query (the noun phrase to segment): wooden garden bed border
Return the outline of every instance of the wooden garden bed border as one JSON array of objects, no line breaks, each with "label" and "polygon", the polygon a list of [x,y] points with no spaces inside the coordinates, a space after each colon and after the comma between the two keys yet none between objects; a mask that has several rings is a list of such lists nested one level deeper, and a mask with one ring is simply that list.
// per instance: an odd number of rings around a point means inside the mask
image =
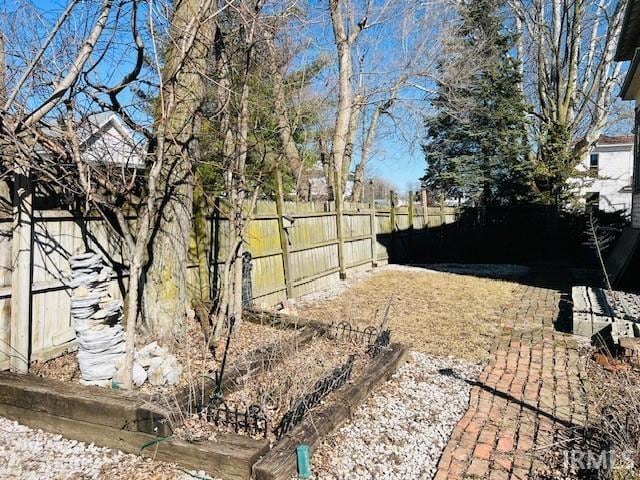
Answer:
[{"label": "wooden garden bed border", "polygon": [[152,456],[160,460],[177,463],[189,468],[206,471],[211,474],[228,479],[246,480],[251,474],[251,468],[257,459],[268,451],[269,446],[267,440],[257,440],[241,435],[219,433],[215,440],[192,443],[161,434],[155,435],[138,430],[143,422],[149,427],[150,415],[159,426],[166,425],[163,415],[144,406],[144,402],[114,391],[28,375],[19,375],[3,372],[0,375],[0,415],[31,427],[59,434],[64,437],[120,450],[129,453]]},{"label": "wooden garden bed border", "polygon": [[350,418],[353,410],[364,401],[376,386],[388,379],[405,359],[409,349],[400,344],[392,344],[389,349],[382,352],[365,371],[357,382],[346,386],[336,392],[336,396],[325,406],[312,412],[253,466],[253,474],[256,480],[287,480],[295,476],[297,468],[296,461],[296,447],[303,443],[312,447],[318,440],[334,431]]},{"label": "wooden garden bed border", "polygon": [[[29,375],[20,375],[0,371],[0,415],[31,427],[62,435],[64,437],[178,464],[230,480],[246,480],[253,476],[258,480],[288,480],[296,471],[296,447],[303,442],[312,447],[319,439],[335,430],[351,416],[351,410],[361,404],[375,387],[391,376],[405,358],[408,349],[400,344],[393,344],[369,364],[357,382],[342,387],[328,405],[315,410],[271,449],[267,440],[257,440],[243,435],[222,433],[217,435],[216,440],[191,443],[172,437],[168,412],[140,398],[131,397],[121,392]],[[327,332],[327,325],[316,321],[255,310],[251,310],[246,318],[253,322],[302,330],[295,341],[300,345],[307,343],[316,335]],[[266,357],[273,359],[273,352],[268,348],[247,367],[231,365],[229,375],[222,384],[225,391],[233,391],[246,373],[264,370]],[[183,402],[195,398],[185,390],[181,398]]]}]

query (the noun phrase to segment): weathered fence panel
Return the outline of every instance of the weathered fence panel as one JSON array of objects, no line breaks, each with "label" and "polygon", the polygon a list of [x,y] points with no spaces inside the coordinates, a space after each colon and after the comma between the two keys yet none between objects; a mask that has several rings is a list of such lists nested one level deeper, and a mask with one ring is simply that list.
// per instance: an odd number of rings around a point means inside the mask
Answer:
[{"label": "weathered fence panel", "polygon": [[[289,279],[287,279],[276,202],[260,200],[251,214],[244,247],[251,255],[252,296],[255,303],[269,307],[287,298],[287,280],[294,298],[340,282],[337,216],[333,202],[283,202],[282,222],[289,259]],[[42,360],[55,357],[65,350],[73,347],[75,335],[70,316],[70,293],[65,281],[69,273],[68,256],[90,249],[101,253],[119,274],[112,295],[119,298],[126,287],[127,277],[123,267],[122,242],[101,217],[75,217],[69,212],[57,210],[42,210],[34,212],[31,257],[31,360]],[[456,220],[456,209],[424,208],[417,204],[411,217],[407,207],[376,207],[374,212],[369,204],[345,202],[342,215],[343,249],[343,269],[348,275],[393,261],[409,258],[411,250],[430,229],[439,226],[443,219],[448,223]],[[218,272],[229,254],[230,228],[221,208],[216,208],[213,214],[198,220],[190,247],[192,259],[188,271],[189,291],[194,297],[211,292],[218,279]],[[12,218],[0,218],[0,370],[8,368],[11,338]],[[428,226],[424,219],[424,210],[428,213]],[[375,219],[375,236],[371,231]]]},{"label": "weathered fence panel", "polygon": [[[118,237],[108,229],[103,220],[97,217],[80,219],[64,211],[36,211],[33,215],[33,237],[31,253],[31,314],[30,324],[31,360],[45,359],[55,357],[65,350],[73,347],[75,332],[71,323],[70,306],[70,293],[65,281],[69,273],[68,257],[88,249],[103,253],[105,257],[120,273],[117,283],[124,286],[124,274],[119,266],[122,262],[122,250]],[[11,219],[1,219],[0,223],[3,233],[0,237],[0,269],[2,282],[0,289],[0,369],[5,368],[12,350],[10,345],[11,331],[10,323],[11,315]],[[121,296],[120,288],[114,287],[112,294],[117,298]]]},{"label": "weathered fence panel", "polygon": [[10,334],[11,302],[10,294],[11,286],[11,275],[12,271],[11,264],[12,246],[12,218],[0,218],[0,370],[8,368],[9,357],[7,354],[11,339]]},{"label": "weathered fence panel", "polygon": [[[456,220],[456,208],[424,208],[416,202],[411,215],[408,206],[371,208],[371,204],[345,202],[342,217],[345,271],[350,274],[392,261],[402,261],[411,258],[411,249],[418,246],[428,234],[428,229],[440,226],[444,217],[449,224]],[[339,280],[340,265],[338,251],[338,239],[337,216],[333,202],[283,202],[283,226],[287,244],[291,293],[294,298],[331,285]],[[251,253],[253,266],[251,276],[254,302],[262,306],[272,306],[287,297],[287,283],[285,261],[280,242],[276,201],[258,201],[248,228],[243,251]],[[217,270],[224,261],[229,239],[229,225],[223,215],[217,214],[211,219],[213,236],[218,239],[212,258],[212,270]],[[372,215],[375,219],[375,238],[372,237]],[[425,221],[425,209],[429,225]]]}]

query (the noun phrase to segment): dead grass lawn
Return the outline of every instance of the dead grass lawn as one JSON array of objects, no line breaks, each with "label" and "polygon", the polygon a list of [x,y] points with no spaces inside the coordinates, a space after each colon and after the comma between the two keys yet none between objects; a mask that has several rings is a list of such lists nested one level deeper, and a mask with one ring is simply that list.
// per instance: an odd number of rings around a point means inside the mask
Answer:
[{"label": "dead grass lawn", "polygon": [[351,288],[337,297],[317,302],[301,302],[297,309],[300,316],[327,322],[345,320],[360,326],[379,325],[389,299],[393,298],[388,322],[392,332],[392,340],[411,345],[418,351],[441,356],[452,356],[476,362],[485,361],[494,339],[499,331],[500,315],[503,306],[512,301],[515,284],[510,282],[469,276],[412,269],[404,271],[383,270],[358,282]]}]

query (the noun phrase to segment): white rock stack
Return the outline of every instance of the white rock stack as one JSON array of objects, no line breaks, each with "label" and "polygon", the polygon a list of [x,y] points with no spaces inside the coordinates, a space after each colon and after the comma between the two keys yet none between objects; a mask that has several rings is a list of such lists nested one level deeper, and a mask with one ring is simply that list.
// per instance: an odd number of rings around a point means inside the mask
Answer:
[{"label": "white rock stack", "polygon": [[116,372],[116,365],[122,358],[125,352],[124,331],[121,323],[123,316],[123,301],[112,298],[108,291],[113,274],[113,269],[105,265],[101,257],[93,252],[88,252],[73,256],[69,260],[71,271],[70,285],[72,289],[71,310],[78,346],[77,356],[83,384],[109,386]]}]

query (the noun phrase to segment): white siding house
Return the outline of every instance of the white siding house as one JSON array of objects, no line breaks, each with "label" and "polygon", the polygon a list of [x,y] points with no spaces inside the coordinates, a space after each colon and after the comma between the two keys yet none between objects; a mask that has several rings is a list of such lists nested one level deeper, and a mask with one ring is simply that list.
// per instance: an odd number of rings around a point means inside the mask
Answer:
[{"label": "white siding house", "polygon": [[[328,190],[326,178],[321,164],[318,161],[311,170],[308,181],[309,183],[309,200],[325,200],[328,195]],[[353,173],[350,173],[347,180],[343,194],[343,198],[349,198],[352,193],[354,185],[354,177]]]},{"label": "white siding house", "polygon": [[633,191],[633,200],[631,224],[633,228],[640,228],[640,154],[640,109],[640,0],[628,0],[614,60],[621,62],[631,60],[620,93],[622,100],[635,101],[635,153]]},{"label": "white siding house", "polygon": [[610,212],[622,210],[630,214],[632,201],[633,167],[633,155],[634,137],[630,136],[601,136],[597,143],[578,166],[577,170],[581,173],[580,177],[571,179],[571,183],[576,187],[578,196],[585,204],[597,205],[600,210]]},{"label": "white siding house", "polygon": [[144,161],[137,147],[133,132],[125,125],[117,114],[109,112],[92,115],[88,118],[84,127],[85,137],[82,142],[83,156],[86,162],[130,168],[144,168]]}]

